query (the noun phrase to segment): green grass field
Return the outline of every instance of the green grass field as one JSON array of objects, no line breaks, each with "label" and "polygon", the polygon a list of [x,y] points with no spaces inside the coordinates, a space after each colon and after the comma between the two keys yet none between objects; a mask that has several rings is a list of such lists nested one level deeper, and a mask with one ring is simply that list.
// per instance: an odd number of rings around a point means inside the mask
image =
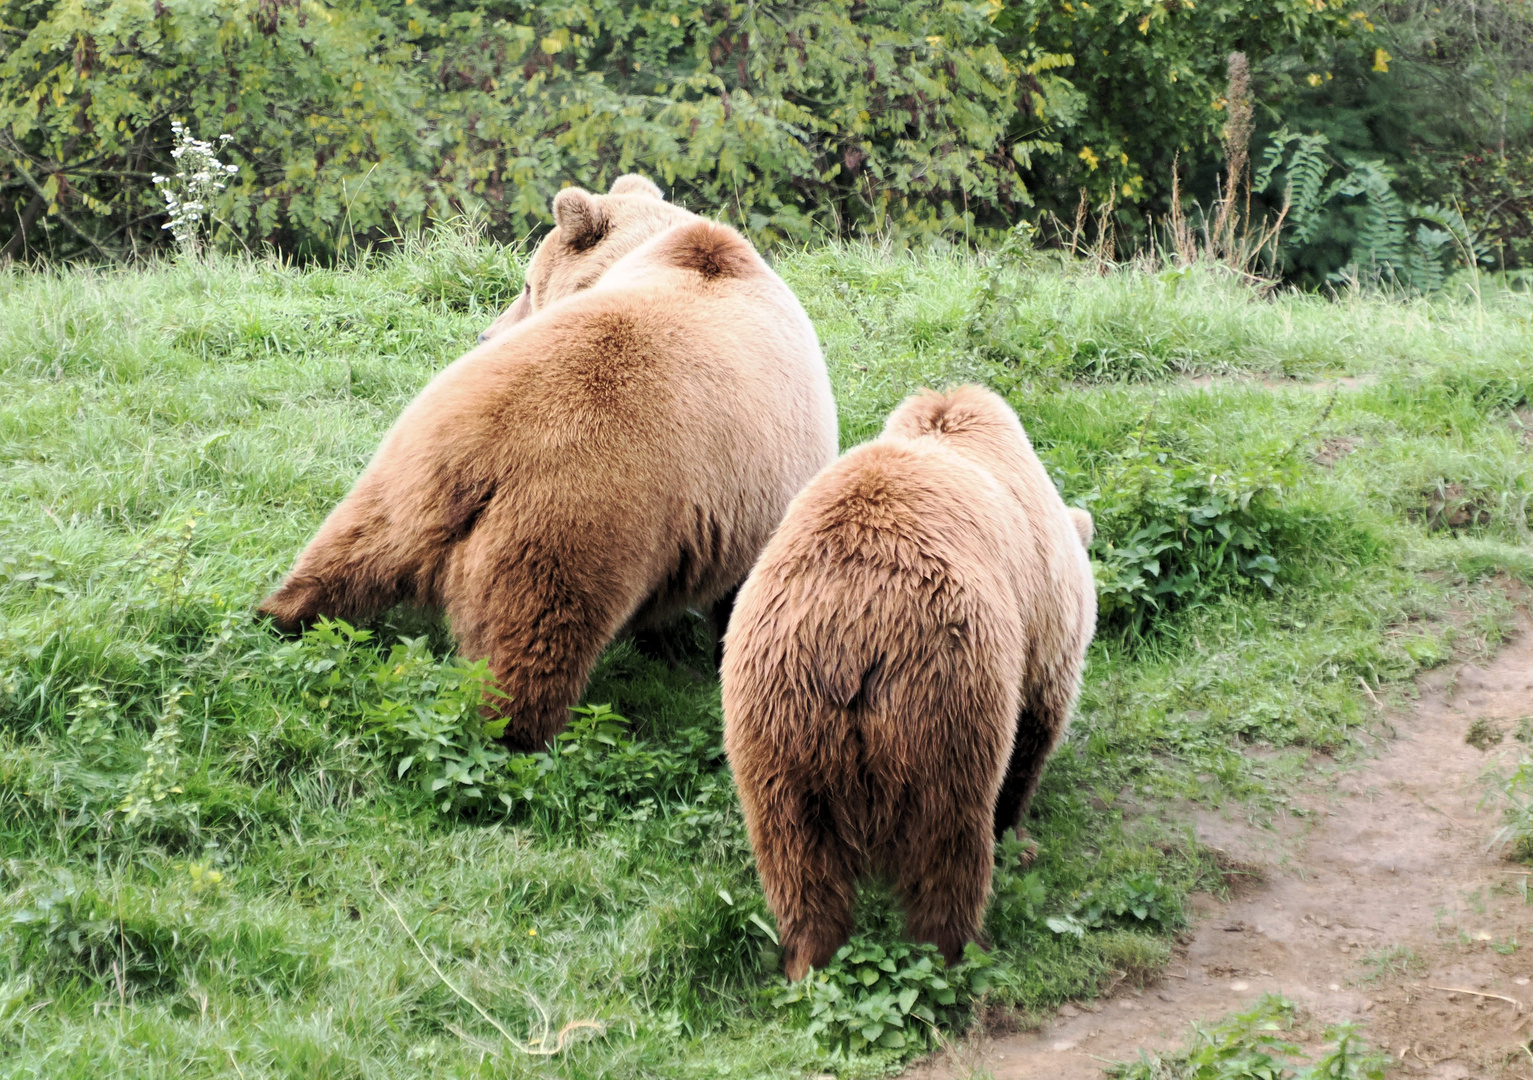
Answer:
[{"label": "green grass field", "polygon": [[480,730],[477,671],[453,660],[449,631],[420,613],[397,612],[368,635],[333,626],[291,643],[253,622],[250,611],[350,484],[399,410],[520,288],[520,257],[450,232],[355,269],[309,271],[254,259],[109,272],[0,273],[0,1077],[666,1077],[874,1075],[892,1070],[982,1008],[1030,1013],[1158,970],[1193,888],[1223,888],[1220,870],[1178,818],[1190,803],[1238,803],[1257,819],[1279,812],[1294,780],[1349,753],[1371,721],[1367,693],[1403,692],[1416,670],[1497,635],[1506,610],[1497,574],[1533,581],[1533,295],[1484,289],[1423,300],[1259,294],[1213,270],[1097,274],[1054,261],[824,249],[778,260],[822,334],[848,445],[870,436],[901,397],[918,386],[980,380],[1009,397],[1069,500],[1094,510],[1103,615],[1077,720],[1048,769],[1031,826],[1041,855],[1025,874],[1004,851],[986,929],[992,948],[951,972],[902,942],[888,896],[868,889],[853,950],[808,987],[786,988],[720,745],[719,693],[694,627],[676,633],[692,662],[667,666],[618,643],[602,661],[571,734],[547,754],[507,756]]}]

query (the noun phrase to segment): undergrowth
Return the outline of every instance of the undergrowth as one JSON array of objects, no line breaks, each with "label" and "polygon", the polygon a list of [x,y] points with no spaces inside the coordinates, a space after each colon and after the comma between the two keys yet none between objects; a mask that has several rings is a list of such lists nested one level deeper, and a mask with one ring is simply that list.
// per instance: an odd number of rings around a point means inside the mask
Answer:
[{"label": "undergrowth", "polygon": [[1370,1050],[1351,1023],[1326,1027],[1321,1036],[1324,1044],[1314,1061],[1305,1061],[1313,1055],[1293,1034],[1299,1015],[1294,1005],[1281,997],[1266,994],[1252,1009],[1234,1015],[1205,1030],[1195,1029],[1187,1047],[1168,1056],[1141,1052],[1139,1061],[1113,1069],[1115,1080],[1355,1080],[1384,1080],[1386,1059],[1376,1051]]},{"label": "undergrowth", "polygon": [[[1012,401],[1067,501],[1093,510],[1102,615],[1077,718],[1049,766],[1028,827],[1040,850],[1026,871],[1010,841],[999,850],[983,952],[953,970],[901,936],[902,916],[885,887],[864,888],[850,946],[808,982],[788,987],[721,748],[719,690],[692,624],[675,631],[680,664],[659,663],[620,641],[604,655],[568,730],[538,754],[508,753],[481,714],[486,670],[454,656],[450,629],[426,613],[399,611],[366,628],[326,622],[290,641],[253,622],[251,610],[351,483],[400,409],[520,288],[521,255],[447,233],[348,270],[304,269],[254,259],[0,276],[0,1075],[270,1077],[876,1075],[968,1025],[973,1003],[1031,1015],[1163,966],[1190,892],[1223,880],[1174,811],[1187,800],[1279,815],[1292,779],[1345,755],[1371,719],[1369,696],[1451,655],[1458,637],[1495,638],[1506,613],[1496,574],[1532,579],[1526,415],[1533,381],[1533,304],[1519,293],[1412,300],[1260,294],[1211,270],[1094,273],[1017,250],[993,260],[841,248],[801,253],[779,264],[822,333],[848,444],[869,437],[915,387],[978,379]],[[569,1024],[561,1052],[544,1060],[511,1046],[550,1046]]]}]

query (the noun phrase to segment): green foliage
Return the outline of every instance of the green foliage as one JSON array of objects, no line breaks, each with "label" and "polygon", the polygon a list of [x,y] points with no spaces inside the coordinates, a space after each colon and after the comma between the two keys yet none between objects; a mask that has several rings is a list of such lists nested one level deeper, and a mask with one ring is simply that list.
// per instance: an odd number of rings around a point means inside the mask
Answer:
[{"label": "green foliage", "polygon": [[1493,263],[1491,248],[1471,230],[1458,210],[1436,205],[1407,205],[1395,188],[1395,172],[1382,161],[1365,161],[1350,157],[1339,163],[1327,154],[1328,140],[1323,134],[1300,135],[1284,128],[1273,135],[1254,180],[1253,189],[1286,206],[1289,229],[1281,238],[1281,260],[1303,269],[1341,260],[1325,277],[1332,283],[1384,284],[1426,293],[1438,291],[1454,269]]},{"label": "green foliage", "polygon": [[179,722],[185,714],[181,702],[190,693],[179,684],[167,690],[165,706],[153,736],[145,748],[146,759],[142,768],[131,780],[117,810],[124,815],[127,824],[132,825],[142,817],[175,808],[175,804],[166,802],[172,794],[183,794],[184,789],[178,782],[181,762]]},{"label": "green foliage", "polygon": [[1312,50],[1319,42],[1355,36],[1361,25],[1345,8],[1295,0],[1189,2],[1128,0],[1066,5],[1042,0],[1010,0],[999,5],[995,22],[1007,54],[1038,58],[1069,81],[1063,89],[1028,83],[1028,106],[1013,123],[1016,132],[1046,125],[1056,130],[1064,152],[1029,165],[1030,186],[1049,208],[1073,218],[1077,191],[1084,189],[1093,205],[1115,201],[1126,205],[1117,222],[1130,230],[1144,226],[1134,204],[1164,204],[1177,155],[1200,158],[1218,145],[1225,122],[1226,56],[1240,50],[1255,58]]},{"label": "green foliage", "polygon": [[505,721],[486,721],[480,713],[494,684],[485,661],[436,660],[424,638],[406,638],[394,644],[386,655],[370,645],[374,632],[323,619],[295,642],[285,646],[274,659],[274,667],[292,678],[304,704],[359,738],[402,780],[409,774],[442,810],[481,808],[494,798],[494,783],[510,755],[496,743]]},{"label": "green foliage", "polygon": [[414,782],[443,811],[509,813],[514,820],[538,819],[577,836],[582,828],[597,829],[616,816],[645,822],[659,814],[678,840],[720,839],[729,832],[718,805],[727,797],[727,784],[716,775],[724,764],[717,731],[687,727],[666,745],[637,741],[629,732],[629,721],[604,703],[574,708],[571,723],[541,753],[511,754],[497,742],[506,722],[482,716],[497,692],[485,661],[433,657],[426,637],[402,638],[384,653],[373,644],[374,632],[323,618],[298,640],[279,649],[272,667],[288,677],[303,704],[358,740],[394,778]]},{"label": "green foliage", "polygon": [[0,179],[9,205],[47,207],[31,243],[55,252],[119,253],[153,242],[163,211],[149,174],[167,171],[172,117],[201,138],[233,137],[220,154],[239,168],[211,211],[223,247],[268,243],[322,256],[466,211],[482,214],[501,237],[513,240],[547,219],[549,198],[570,181],[601,187],[626,170],[645,170],[683,203],[718,211],[763,239],[803,239],[862,227],[920,233],[968,231],[976,211],[1015,206],[1026,199],[1014,167],[1036,142],[1003,139],[1014,107],[1017,71],[995,48],[986,3],[837,1],[813,5],[650,2],[458,4],[404,0],[341,4],[125,0],[40,4],[10,0],[0,6],[0,30],[14,43],[0,60]]},{"label": "green foliage", "polygon": [[1488,777],[1489,785],[1485,801],[1505,803],[1502,807],[1503,824],[1492,840],[1493,845],[1503,846],[1513,857],[1526,862],[1533,861],[1533,760],[1524,758],[1510,774],[1505,776],[1495,773]]},{"label": "green foliage", "polygon": [[934,946],[899,943],[883,945],[859,935],[840,949],[824,969],[812,971],[800,981],[767,991],[772,1008],[793,1013],[826,1051],[840,1057],[876,1050],[911,1051],[931,1045],[932,1034],[941,1027],[949,1027],[966,1014],[970,1000],[986,991],[991,961],[983,951],[971,943],[962,962],[945,968]]},{"label": "green foliage", "polygon": [[[1258,64],[1255,79],[1269,132],[1300,132],[1329,146],[1327,169],[1342,177],[1368,162],[1387,181],[1410,216],[1434,206],[1463,213],[1467,227],[1429,212],[1407,227],[1404,243],[1408,253],[1421,226],[1454,235],[1443,261],[1465,266],[1469,235],[1478,236],[1498,267],[1524,267],[1529,206],[1526,162],[1533,137],[1533,7],[1523,0],[1482,5],[1442,4],[1426,0],[1398,0],[1365,9],[1371,32],[1349,39],[1315,40],[1313,50],[1273,54]],[[1366,278],[1371,266],[1365,252],[1352,253],[1366,216],[1383,225],[1383,182],[1363,168],[1354,185],[1373,189],[1329,205],[1315,239],[1287,251],[1286,273],[1303,282],[1316,285],[1352,262]],[[1278,187],[1266,205],[1274,211],[1284,192]],[[1417,275],[1408,284],[1420,288],[1431,283]]]},{"label": "green foliage", "polygon": [[1318,1059],[1309,1065],[1294,1062],[1307,1052],[1288,1034],[1295,1024],[1296,1010],[1292,1003],[1273,995],[1265,995],[1251,1010],[1234,1015],[1207,1030],[1196,1030],[1191,1047],[1168,1057],[1142,1053],[1138,1062],[1117,1067],[1113,1075],[1119,1080],[1384,1080],[1386,1060],[1366,1047],[1350,1023],[1328,1026],[1323,1034],[1326,1046]]},{"label": "green foliage", "polygon": [[1201,605],[1214,596],[1254,585],[1273,590],[1284,570],[1283,489],[1295,479],[1295,465],[1280,453],[1247,461],[1239,471],[1218,471],[1142,440],[1121,453],[1107,466],[1108,475],[1087,493],[1077,493],[1096,518],[1096,534],[1091,549],[1095,562],[1101,622],[1142,633],[1156,614]]},{"label": "green foliage", "polygon": [[1177,928],[1183,923],[1179,902],[1161,878],[1142,872],[1119,879],[1101,890],[1091,890],[1078,898],[1072,910],[1060,916],[1047,919],[1046,926],[1056,933],[1083,936],[1086,931],[1115,928],[1149,929],[1163,932]]},{"label": "green foliage", "polygon": [[1495,257],[1495,265],[1503,269],[1533,269],[1533,147],[1464,154],[1451,164],[1451,189],[1446,195],[1482,232]]}]

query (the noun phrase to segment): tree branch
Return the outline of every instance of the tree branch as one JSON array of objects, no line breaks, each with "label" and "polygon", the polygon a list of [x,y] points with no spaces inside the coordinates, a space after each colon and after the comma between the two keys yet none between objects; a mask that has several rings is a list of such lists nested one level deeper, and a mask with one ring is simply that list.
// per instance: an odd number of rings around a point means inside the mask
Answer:
[{"label": "tree branch", "polygon": [[[113,262],[121,262],[121,257],[105,248],[92,237],[81,229],[62,211],[55,209],[53,213],[66,228],[78,238],[88,244],[102,256]],[[43,199],[46,204],[49,200],[42,187],[22,165],[23,155],[19,154],[8,136],[4,136],[3,141],[17,171],[26,183],[35,192],[35,197]]]}]

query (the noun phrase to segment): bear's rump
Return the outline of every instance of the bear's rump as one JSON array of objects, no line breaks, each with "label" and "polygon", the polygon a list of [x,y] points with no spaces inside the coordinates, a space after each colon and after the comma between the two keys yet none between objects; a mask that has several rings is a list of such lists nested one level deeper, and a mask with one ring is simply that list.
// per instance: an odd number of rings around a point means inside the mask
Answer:
[{"label": "bear's rump", "polygon": [[971,582],[950,568],[838,567],[835,573],[812,561],[777,578],[780,591],[764,606],[761,595],[742,597],[738,643],[751,642],[750,656],[725,657],[733,743],[755,761],[772,761],[772,773],[815,778],[846,816],[846,823],[870,852],[888,840],[905,817],[959,804],[988,808],[993,802],[1012,743],[1024,657],[1016,616],[996,600],[996,584],[982,574]]}]

